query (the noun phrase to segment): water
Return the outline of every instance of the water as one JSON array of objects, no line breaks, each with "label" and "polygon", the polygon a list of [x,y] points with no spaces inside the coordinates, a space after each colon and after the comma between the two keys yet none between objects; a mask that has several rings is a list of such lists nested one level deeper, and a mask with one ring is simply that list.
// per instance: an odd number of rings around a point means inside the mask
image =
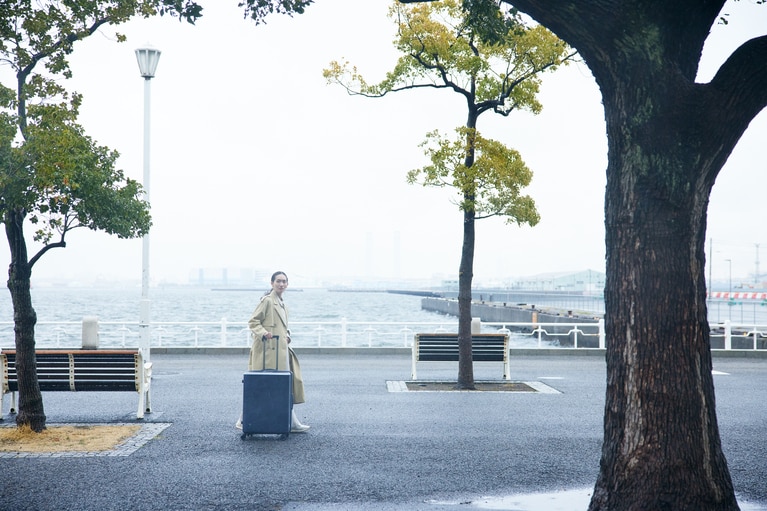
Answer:
[{"label": "water", "polygon": [[[291,314],[290,320],[295,346],[409,346],[415,332],[457,331],[457,318],[422,310],[419,296],[381,292],[340,292],[321,289],[288,290],[285,295]],[[150,289],[152,333],[152,346],[249,346],[247,322],[265,290],[213,290],[207,287],[175,286]],[[35,287],[32,291],[33,302],[38,318],[36,337],[38,347],[71,347],[81,345],[81,320],[87,316],[98,316],[100,345],[104,347],[136,346],[141,289],[137,287],[115,288]],[[767,308],[763,302],[753,301],[726,302],[713,300],[709,304],[710,321],[716,324],[728,319],[735,323],[767,325]],[[0,347],[13,346],[13,314],[9,291],[0,292]],[[512,348],[533,348],[539,345],[534,336],[512,333],[510,342]],[[541,306],[558,307],[558,302],[545,303],[544,297],[536,295],[536,302]],[[493,326],[483,326],[483,331],[493,331]]]},{"label": "water", "polygon": [[[381,292],[335,292],[321,289],[289,290],[283,295],[290,311],[290,324],[296,346],[371,346],[375,337],[375,346],[406,346],[415,331],[432,331],[436,328],[456,329],[457,318],[421,310],[421,297]],[[246,346],[250,344],[247,321],[266,290],[215,290],[205,287],[179,286],[150,289],[152,334],[152,346]],[[91,288],[41,287],[32,290],[33,304],[37,314],[36,340],[38,347],[72,347],[81,343],[81,320],[88,316],[98,316],[100,345],[106,347],[135,346],[139,314],[140,288]],[[13,345],[13,315],[10,297],[7,291],[0,295],[0,337],[3,346]],[[375,323],[415,323],[404,330],[402,325],[380,325]]]},{"label": "water", "polygon": [[[285,295],[291,314],[291,322],[314,322],[318,321],[337,322],[346,317],[347,321],[418,322],[440,321],[445,316],[421,310],[421,297],[390,293],[356,292],[337,292],[321,289],[287,290]],[[180,286],[151,288],[150,293],[152,321],[170,322],[218,321],[224,318],[232,322],[246,322],[265,290],[233,290],[215,291],[207,287]],[[96,316],[106,321],[138,322],[140,288],[94,288],[38,287],[32,289],[32,300],[40,322],[79,321],[86,316]],[[767,324],[767,302],[743,300],[729,303],[723,300],[711,300],[709,304],[709,320],[714,323],[730,320],[739,323]],[[0,322],[13,321],[12,307],[9,292],[5,289],[0,292]],[[546,302],[540,297],[536,297],[539,305],[573,309],[573,303]],[[575,309],[587,309],[583,302],[578,302]]]},{"label": "water", "polygon": [[[288,289],[283,296],[290,310],[290,322],[338,322],[345,318],[350,321],[407,322],[432,322],[444,319],[443,315],[421,310],[421,298],[416,296],[387,293],[357,292],[337,292],[320,289],[310,289],[295,291]],[[266,290],[214,290],[206,287],[180,286],[152,288],[150,292],[152,322],[183,322],[218,321],[224,318],[232,322],[246,322]],[[139,313],[140,288],[89,288],[43,287],[32,289],[32,298],[39,322],[79,321],[86,316],[96,316],[105,321],[137,322]],[[8,290],[0,294],[0,321],[12,321],[14,315]]]}]

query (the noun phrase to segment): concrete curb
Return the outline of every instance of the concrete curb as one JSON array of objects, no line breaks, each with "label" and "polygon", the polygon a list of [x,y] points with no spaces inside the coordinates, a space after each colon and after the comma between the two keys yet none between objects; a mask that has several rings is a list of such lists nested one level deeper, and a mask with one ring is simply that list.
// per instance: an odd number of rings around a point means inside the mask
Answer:
[{"label": "concrete curb", "polygon": [[[374,347],[370,348],[360,347],[297,347],[293,350],[298,354],[343,355],[347,356],[370,355],[411,355],[411,347]],[[511,357],[520,356],[571,356],[604,357],[606,353],[605,348],[510,348]],[[234,355],[246,355],[250,352],[248,347],[158,347],[151,350],[152,354],[219,355],[223,354]],[[736,349],[730,350],[712,349],[712,358],[744,358],[767,359],[767,350],[748,350]]]}]

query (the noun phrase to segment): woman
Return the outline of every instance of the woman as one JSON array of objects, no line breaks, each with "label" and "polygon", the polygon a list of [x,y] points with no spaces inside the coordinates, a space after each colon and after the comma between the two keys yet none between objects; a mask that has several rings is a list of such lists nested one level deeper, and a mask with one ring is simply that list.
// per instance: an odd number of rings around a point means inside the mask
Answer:
[{"label": "woman", "polygon": [[[252,340],[248,366],[248,370],[262,370],[266,368],[291,371],[293,382],[293,405],[305,402],[304,390],[299,362],[294,352],[288,346],[291,340],[288,325],[288,310],[282,298],[284,292],[288,286],[288,277],[283,271],[277,271],[271,277],[272,290],[263,297],[250,318],[249,323]],[[292,415],[291,433],[305,432],[311,427],[301,423],[293,410]],[[279,349],[275,351],[273,343],[265,343],[264,339],[271,339],[278,336]],[[237,427],[241,429],[241,421],[237,421]],[[275,360],[278,352],[280,360]],[[268,346],[264,354],[264,346]]]}]

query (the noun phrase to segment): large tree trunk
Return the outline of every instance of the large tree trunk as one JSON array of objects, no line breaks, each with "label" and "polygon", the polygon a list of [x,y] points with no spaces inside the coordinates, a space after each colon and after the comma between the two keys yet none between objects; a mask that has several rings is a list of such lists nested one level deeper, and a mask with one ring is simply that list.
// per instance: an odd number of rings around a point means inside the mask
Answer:
[{"label": "large tree trunk", "polygon": [[[594,72],[603,94],[608,138],[608,162],[605,202],[606,254],[605,322],[607,341],[607,383],[602,460],[589,511],[664,509],[679,511],[726,511],[739,509],[721,443],[717,421],[706,302],[705,261],[706,216],[710,193],[717,175],[745,127],[750,116],[693,83],[699,54],[675,55],[676,45],[646,50],[658,36],[649,34],[645,44],[638,44],[634,52],[616,52]],[[679,29],[670,23],[663,27],[678,36]],[[673,40],[673,36],[661,35],[660,40]]]},{"label": "large tree trunk", "polygon": [[[631,52],[617,52],[594,73],[602,90],[608,137],[608,162],[605,202],[606,251],[605,321],[607,341],[607,385],[602,456],[599,475],[590,506],[590,511],[659,509],[701,511],[725,511],[738,509],[718,430],[706,304],[705,261],[706,214],[713,181],[738,138],[722,132],[710,115],[720,115],[706,93],[701,94],[693,84],[695,64],[673,53],[677,48],[656,47],[649,54],[641,43]],[[666,24],[665,29],[674,32],[676,28]]]},{"label": "large tree trunk", "polygon": [[[678,149],[678,127],[656,124],[646,138],[611,137],[606,200],[607,276],[605,295],[608,375],[601,468],[589,510],[738,510],[719,436],[716,414],[706,304],[704,252],[708,187],[690,168],[686,148]],[[609,130],[625,129],[628,116],[617,103],[606,103]]]},{"label": "large tree trunk", "polygon": [[750,121],[767,103],[767,37],[752,40],[734,52],[709,85],[694,83],[704,42],[725,1],[689,0],[515,0],[511,3],[530,15],[575,47],[587,62],[601,90],[605,109],[609,152],[605,206],[606,220],[606,282],[607,386],[602,457],[590,511],[661,510],[729,511],[738,509],[728,468],[721,448],[716,414],[706,306],[704,242],[708,201],[715,178]]},{"label": "large tree trunk", "polygon": [[5,227],[11,253],[11,260],[7,285],[11,295],[13,305],[16,354],[16,368],[18,377],[19,393],[18,413],[15,421],[19,427],[27,425],[34,431],[39,432],[46,428],[46,417],[44,411],[42,396],[37,379],[34,332],[37,318],[31,301],[31,266],[28,260],[26,244],[23,233],[24,213],[16,210],[7,213]]}]

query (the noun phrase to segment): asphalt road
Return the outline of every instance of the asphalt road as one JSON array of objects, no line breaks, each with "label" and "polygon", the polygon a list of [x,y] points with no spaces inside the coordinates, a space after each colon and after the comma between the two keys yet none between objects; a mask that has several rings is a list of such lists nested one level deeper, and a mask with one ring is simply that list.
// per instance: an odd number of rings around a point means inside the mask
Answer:
[{"label": "asphalt road", "polygon": [[[569,509],[582,503],[596,480],[601,446],[605,380],[604,358],[587,356],[520,356],[511,361],[512,379],[546,384],[557,393],[437,392],[391,392],[386,382],[410,379],[410,357],[402,354],[333,355],[301,354],[308,403],[296,406],[299,417],[313,428],[306,434],[295,434],[283,441],[270,437],[253,437],[243,441],[234,427],[242,402],[241,375],[248,361],[245,355],[153,355],[154,375],[152,391],[153,411],[144,421],[170,425],[130,456],[0,458],[0,509],[29,510],[280,510],[295,511],[368,510],[385,511],[495,509]],[[747,509],[767,509],[767,443],[763,442],[767,418],[767,359],[715,359],[718,416],[724,448],[739,499]],[[61,393],[44,393],[48,423],[135,422],[136,397],[128,393]],[[420,379],[455,379],[457,368],[455,363],[420,363]],[[561,499],[524,504],[507,496],[551,491]],[[501,364],[476,364],[475,379],[500,379]]]}]

